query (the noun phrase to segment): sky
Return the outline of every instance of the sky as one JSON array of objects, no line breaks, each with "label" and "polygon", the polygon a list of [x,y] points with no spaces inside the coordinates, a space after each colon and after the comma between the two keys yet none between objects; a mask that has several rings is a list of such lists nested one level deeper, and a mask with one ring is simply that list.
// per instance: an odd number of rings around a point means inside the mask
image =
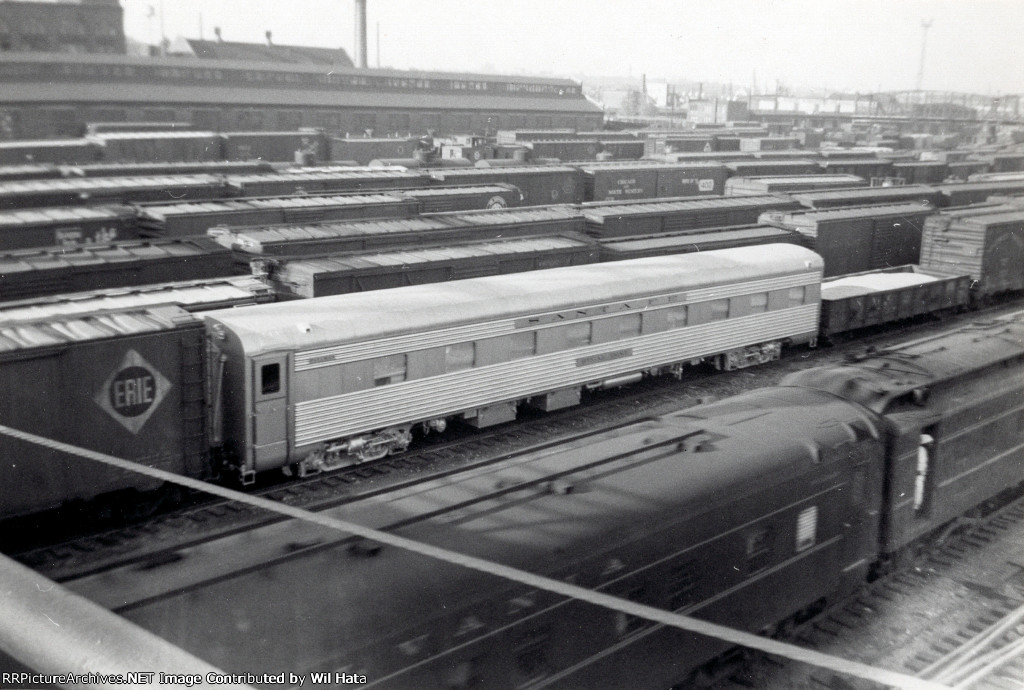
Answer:
[{"label": "sky", "polygon": [[[377,67],[378,29],[380,66],[407,69],[571,76],[585,80],[585,75],[632,76],[647,75],[648,80],[683,79],[734,84],[739,89],[774,90],[775,85],[857,92],[916,89],[922,45],[922,22],[928,20],[923,89],[991,94],[1024,93],[1024,0],[368,0],[368,62]],[[156,43],[162,21],[166,37],[214,38],[213,27],[220,27],[225,41],[265,41],[265,31],[272,30],[274,43],[344,48],[354,55],[354,0],[123,0],[127,35],[143,41]]]}]

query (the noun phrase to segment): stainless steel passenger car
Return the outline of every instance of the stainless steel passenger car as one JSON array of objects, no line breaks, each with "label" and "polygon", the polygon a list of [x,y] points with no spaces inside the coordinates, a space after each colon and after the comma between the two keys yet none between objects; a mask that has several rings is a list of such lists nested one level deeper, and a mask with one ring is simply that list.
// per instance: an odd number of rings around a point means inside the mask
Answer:
[{"label": "stainless steel passenger car", "polygon": [[301,473],[405,450],[415,428],[441,431],[452,417],[481,428],[514,419],[520,401],[546,411],[576,404],[583,388],[615,385],[638,379],[644,374],[681,373],[685,364],[709,360],[726,370],[777,359],[783,343],[812,342],[817,335],[822,260],[811,251],[792,245],[773,245],[555,269],[208,313],[207,329],[224,367],[223,401],[211,401],[223,407],[224,437],[235,454],[244,480],[263,470],[297,464]]}]

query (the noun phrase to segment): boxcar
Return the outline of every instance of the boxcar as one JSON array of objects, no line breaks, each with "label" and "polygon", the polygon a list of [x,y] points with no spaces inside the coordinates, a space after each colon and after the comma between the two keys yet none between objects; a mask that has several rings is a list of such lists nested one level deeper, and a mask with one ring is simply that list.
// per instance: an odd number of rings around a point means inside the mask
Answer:
[{"label": "boxcar", "polygon": [[138,238],[138,227],[135,210],[126,206],[90,206],[86,207],[61,207],[0,211],[0,251],[5,250],[98,243],[108,243],[112,241]]},{"label": "boxcar", "polygon": [[266,283],[253,276],[234,276],[226,278],[217,278],[109,288],[99,290],[37,296],[29,299],[0,302],[0,324],[32,320],[44,317],[68,316],[146,308],[164,305],[173,305],[191,312],[274,302],[274,293]]},{"label": "boxcar", "polygon": [[547,410],[578,403],[581,387],[614,385],[640,377],[640,372],[681,372],[683,365],[707,358],[727,369],[777,359],[783,342],[808,342],[816,338],[822,262],[814,252],[791,245],[772,245],[554,269],[206,313],[213,345],[226,357],[224,410],[225,438],[236,440],[234,449],[243,476],[298,462],[301,471],[350,462],[351,456],[368,459],[404,449],[411,440],[411,427],[441,428],[450,416],[481,427],[514,419],[519,400]]},{"label": "boxcar", "polygon": [[418,201],[418,213],[432,213],[471,210],[508,208],[520,206],[523,202],[523,195],[518,188],[510,184],[497,183],[472,186],[432,187],[400,190],[401,195]]},{"label": "boxcar", "polygon": [[321,256],[341,252],[378,249],[382,247],[409,246],[425,243],[435,244],[479,239],[519,237],[570,232],[582,233],[584,229],[583,217],[571,205],[431,214],[407,219],[354,221],[311,225],[221,229],[214,229],[209,232],[224,246],[244,255],[243,260],[248,261],[252,255],[275,256]]},{"label": "boxcar", "polygon": [[133,202],[209,199],[225,197],[228,191],[223,178],[215,175],[169,175],[157,176],[32,180],[16,182],[0,182],[0,209],[95,204],[121,204]]},{"label": "boxcar", "polygon": [[258,161],[179,161],[159,163],[151,162],[127,163],[94,163],[72,166],[60,166],[61,177],[111,177],[196,174],[245,174],[261,172],[272,172],[273,168],[268,162]]},{"label": "boxcar", "polygon": [[100,148],[94,143],[86,139],[56,139],[52,140],[25,140],[0,142],[0,165],[13,165],[41,163],[68,164],[95,162],[100,158]]},{"label": "boxcar", "polygon": [[782,195],[756,196],[697,199],[659,199],[630,203],[600,202],[590,203],[582,205],[582,213],[586,220],[586,231],[593,236],[603,238],[653,234],[752,224],[757,222],[759,215],[767,211],[798,209],[800,204]]},{"label": "boxcar", "polygon": [[891,172],[893,176],[904,179],[907,184],[929,184],[942,182],[948,176],[948,168],[946,162],[932,161],[895,161]]},{"label": "boxcar", "polygon": [[935,189],[942,195],[943,206],[963,206],[987,201],[989,196],[1004,194],[1024,193],[1024,180],[1011,181],[971,182],[965,182],[933,185]]},{"label": "boxcar", "polygon": [[969,179],[972,175],[985,173],[989,172],[991,168],[990,164],[984,161],[966,160],[962,161],[947,162],[948,172],[948,177],[965,181]]},{"label": "boxcar", "polygon": [[403,187],[426,186],[423,174],[403,170],[371,169],[354,169],[341,167],[336,169],[325,168],[299,169],[288,172],[227,176],[227,183],[236,196],[267,196],[339,191],[373,191]]},{"label": "boxcar", "polygon": [[258,197],[175,203],[171,204],[147,204],[138,206],[140,234],[150,237],[178,237],[205,233],[207,229],[218,226],[271,225],[289,223],[295,224],[333,220],[357,220],[369,218],[397,218],[410,217],[419,213],[420,203],[415,199],[406,197],[400,192],[356,193],[301,195],[278,197]]},{"label": "boxcar", "polygon": [[[262,132],[226,132],[221,134],[224,159],[230,161],[244,161],[257,160],[287,162],[297,162],[297,157],[309,156],[316,161],[325,161],[332,157],[325,135],[322,131],[308,131]],[[333,156],[338,159],[343,156]]]},{"label": "boxcar", "polygon": [[417,148],[418,140],[413,138],[398,137],[388,138],[346,138],[332,137],[329,142],[331,151],[331,160],[352,160],[361,165],[367,165],[371,160],[386,158],[408,158],[413,156]]},{"label": "boxcar", "polygon": [[922,240],[920,263],[923,268],[947,274],[968,273],[974,281],[973,290],[976,297],[983,298],[1024,289],[1024,210],[1018,208],[1007,211],[950,217],[946,223],[933,223],[926,226]]},{"label": "boxcar", "polygon": [[229,276],[235,272],[231,252],[206,236],[159,240],[118,242],[106,244],[81,245],[71,248],[49,248],[0,252],[0,300],[21,299],[40,295],[175,281]]},{"label": "boxcar", "polygon": [[607,238],[600,241],[600,255],[602,261],[613,261],[671,254],[697,252],[765,244],[785,243],[803,245],[803,238],[793,231],[766,225],[746,225],[708,229],[703,231],[689,231],[638,236]]},{"label": "boxcar", "polygon": [[61,168],[55,164],[43,163],[36,164],[22,164],[0,165],[0,181],[14,181],[40,179],[51,179],[61,177]]},{"label": "boxcar", "polygon": [[873,158],[841,159],[829,158],[818,162],[825,174],[850,174],[859,176],[869,180],[873,178],[883,178],[892,176],[892,161]]},{"label": "boxcar", "polygon": [[820,174],[822,170],[816,161],[806,159],[802,160],[731,160],[724,163],[726,167],[730,169],[735,176],[796,175]]},{"label": "boxcar", "polygon": [[607,133],[600,133],[602,138],[600,142],[603,152],[609,154],[616,160],[636,160],[642,158],[644,154],[644,142],[640,141],[620,140],[611,140],[607,138]]},{"label": "boxcar", "polygon": [[734,176],[725,181],[725,196],[758,195],[776,193],[866,187],[868,183],[864,178],[855,175],[837,174],[816,174],[808,175],[751,176],[751,177]]},{"label": "boxcar", "polygon": [[[187,476],[206,476],[208,466],[204,379],[206,342],[201,318],[174,306],[167,305],[96,313],[48,315],[42,308],[34,319],[0,321],[0,420],[14,428]],[[56,506],[71,499],[89,499],[108,492],[157,488],[151,479],[45,449],[1,435],[0,455],[8,460],[0,487],[0,505],[5,518]],[[74,381],[74,395],[68,395],[69,381]]]},{"label": "boxcar", "polygon": [[821,209],[848,206],[910,202],[926,203],[936,207],[942,205],[942,195],[935,187],[923,185],[899,185],[890,187],[873,187],[843,190],[812,191],[796,193],[792,195],[800,204],[808,208]]},{"label": "boxcar", "polygon": [[761,215],[760,222],[794,230],[804,236],[808,246],[820,254],[824,260],[826,277],[908,264],[917,263],[921,252],[921,237],[925,219],[934,212],[931,206],[919,204],[893,204],[874,206],[846,207],[822,210],[804,210],[792,212],[769,212]]},{"label": "boxcar", "polygon": [[592,263],[598,261],[598,252],[594,243],[583,236],[560,235],[530,237],[426,246],[419,244],[405,249],[373,253],[346,254],[311,258],[272,260],[265,263],[268,279],[279,295],[288,298],[317,297],[502,274]]},{"label": "boxcar", "polygon": [[110,132],[93,135],[89,138],[100,145],[102,160],[114,162],[140,162],[144,163],[178,161],[194,162],[199,161],[223,161],[221,136],[214,132],[192,131],[161,131],[159,132]]},{"label": "boxcar", "polygon": [[601,149],[600,143],[595,139],[588,140],[582,139],[570,139],[568,140],[549,140],[524,142],[524,144],[531,152],[531,158],[554,158],[563,161],[577,161],[594,160]]},{"label": "boxcar", "polygon": [[494,168],[450,169],[430,170],[430,177],[440,183],[447,185],[474,185],[500,183],[515,185],[523,193],[523,204],[528,206],[558,203],[579,203],[583,201],[583,185],[579,171],[575,168],[567,166],[537,165]]},{"label": "boxcar", "polygon": [[865,327],[875,326],[923,315],[969,307],[971,278],[967,275],[947,275],[931,272],[912,265],[846,275],[836,279],[823,281],[821,291],[821,332],[823,336],[831,336]]}]

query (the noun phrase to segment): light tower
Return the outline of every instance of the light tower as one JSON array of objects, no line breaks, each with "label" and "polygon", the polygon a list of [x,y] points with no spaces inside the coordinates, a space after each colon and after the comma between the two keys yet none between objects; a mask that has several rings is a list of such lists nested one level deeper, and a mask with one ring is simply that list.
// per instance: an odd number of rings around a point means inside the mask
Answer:
[{"label": "light tower", "polygon": [[933,19],[924,19],[921,21],[922,33],[921,52],[920,57],[919,68],[917,76],[916,91],[922,91],[925,62],[927,35],[928,31],[932,24]]}]

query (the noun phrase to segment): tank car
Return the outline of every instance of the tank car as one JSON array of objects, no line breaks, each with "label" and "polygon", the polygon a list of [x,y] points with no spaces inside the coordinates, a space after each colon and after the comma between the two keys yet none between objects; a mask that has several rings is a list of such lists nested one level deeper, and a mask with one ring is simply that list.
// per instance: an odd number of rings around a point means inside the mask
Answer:
[{"label": "tank car", "polygon": [[442,430],[453,417],[480,428],[514,419],[519,401],[545,411],[578,404],[582,388],[619,385],[652,373],[681,373],[684,365],[708,359],[726,370],[777,359],[783,343],[813,343],[817,331],[822,263],[819,256],[801,247],[781,244],[537,271],[208,313],[210,341],[225,363],[224,380],[213,383],[225,396],[212,404],[223,409],[224,433],[246,482],[259,471],[296,465],[300,473],[376,458],[407,448],[414,429]]}]

